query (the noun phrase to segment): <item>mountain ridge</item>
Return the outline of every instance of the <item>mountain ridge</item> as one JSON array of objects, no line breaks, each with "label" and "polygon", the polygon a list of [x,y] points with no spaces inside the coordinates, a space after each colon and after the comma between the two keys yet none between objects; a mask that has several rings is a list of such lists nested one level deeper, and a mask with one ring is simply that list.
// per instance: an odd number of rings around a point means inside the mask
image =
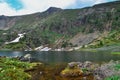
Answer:
[{"label": "mountain ridge", "polygon": [[[99,38],[104,32],[108,32],[107,35],[108,35],[113,32],[115,32],[112,36],[116,34],[117,34],[114,38],[113,42],[115,41],[116,43],[116,39],[120,29],[120,17],[119,15],[120,11],[119,7],[120,5],[120,1],[114,1],[116,2],[112,2],[95,5],[94,6],[80,9],[63,9],[52,7],[51,7],[45,11],[44,12],[27,15],[19,16],[10,16],[12,17],[6,16],[0,16],[0,36],[4,38],[2,38],[0,39],[1,49],[4,48],[16,49],[25,50],[29,47],[32,49],[33,49],[42,45],[45,46],[53,48],[53,49],[58,48],[66,48],[67,50],[72,47],[78,46],[78,47],[90,44],[91,43],[97,38]],[[5,45],[4,43],[7,42],[14,40],[16,37],[17,39],[18,34],[23,34],[21,33],[26,33],[24,37],[25,38],[20,39],[20,42],[12,44]],[[98,46],[101,41],[101,40],[106,41],[105,37],[106,36],[102,37],[100,41],[97,41],[95,47],[97,44]],[[77,35],[79,35],[79,37],[75,39],[73,38]],[[112,40],[110,36],[110,45],[112,41]],[[93,37],[89,34],[95,34]],[[99,37],[94,37],[94,36],[98,36]],[[70,41],[73,40],[72,42]]]}]

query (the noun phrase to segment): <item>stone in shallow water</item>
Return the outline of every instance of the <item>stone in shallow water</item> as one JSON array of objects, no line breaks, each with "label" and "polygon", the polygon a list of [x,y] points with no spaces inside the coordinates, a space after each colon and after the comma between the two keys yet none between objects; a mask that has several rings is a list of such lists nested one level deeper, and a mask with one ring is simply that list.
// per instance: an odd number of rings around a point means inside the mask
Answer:
[{"label": "stone in shallow water", "polygon": [[82,76],[83,72],[81,69],[69,69],[67,68],[61,72],[61,75],[64,77],[75,77]]},{"label": "stone in shallow water", "polygon": [[19,57],[19,60],[27,62],[32,62],[36,61],[35,58],[32,57],[31,54],[27,54],[24,56]]},{"label": "stone in shallow water", "polygon": [[81,62],[72,62],[68,63],[68,65],[61,73],[62,76],[67,77],[81,77],[79,76],[83,77],[81,76],[86,77],[87,77],[91,75],[93,75],[93,70],[98,67],[98,65],[89,61],[87,61],[83,63]]}]

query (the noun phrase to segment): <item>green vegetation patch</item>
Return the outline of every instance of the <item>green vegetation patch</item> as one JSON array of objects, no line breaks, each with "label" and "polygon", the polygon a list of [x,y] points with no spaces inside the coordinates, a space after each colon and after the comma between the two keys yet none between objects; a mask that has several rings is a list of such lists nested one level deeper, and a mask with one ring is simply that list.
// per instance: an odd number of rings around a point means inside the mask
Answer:
[{"label": "green vegetation patch", "polygon": [[107,36],[106,37],[102,37],[102,39],[98,40],[97,39],[94,43],[93,41],[94,45],[89,45],[90,48],[99,48],[103,47],[116,46],[120,46],[120,40],[119,35],[120,37],[120,31],[116,31],[114,30],[110,32],[109,32]]},{"label": "green vegetation patch", "polygon": [[115,70],[120,70],[120,64],[117,64],[114,66]]},{"label": "green vegetation patch", "polygon": [[113,77],[109,77],[104,80],[120,80],[120,77],[118,76],[111,76]]},{"label": "green vegetation patch", "polygon": [[3,80],[29,80],[31,78],[31,74],[30,76],[29,74],[24,72],[24,70],[32,68],[37,64],[25,62],[22,62],[16,59],[10,58],[0,58],[0,79]]},{"label": "green vegetation patch", "polygon": [[120,52],[111,52],[111,54],[119,54],[120,56]]}]

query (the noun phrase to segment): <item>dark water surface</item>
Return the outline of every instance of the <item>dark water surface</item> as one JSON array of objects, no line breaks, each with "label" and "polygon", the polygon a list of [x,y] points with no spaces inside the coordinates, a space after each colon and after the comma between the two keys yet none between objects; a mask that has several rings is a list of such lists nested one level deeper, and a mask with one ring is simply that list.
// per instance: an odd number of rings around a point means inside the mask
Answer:
[{"label": "dark water surface", "polygon": [[56,52],[52,51],[44,52],[31,51],[27,52],[29,51],[24,52],[14,51],[0,51],[0,56],[14,57],[19,56],[23,56],[27,54],[31,54],[33,58],[37,59],[39,61],[46,63],[64,63],[76,61],[84,62],[85,61],[100,62],[106,62],[112,60],[120,60],[120,55],[114,55],[109,52],[110,51],[98,52],[88,52],[84,51],[76,52],[77,51],[73,52],[75,51],[71,52]]}]

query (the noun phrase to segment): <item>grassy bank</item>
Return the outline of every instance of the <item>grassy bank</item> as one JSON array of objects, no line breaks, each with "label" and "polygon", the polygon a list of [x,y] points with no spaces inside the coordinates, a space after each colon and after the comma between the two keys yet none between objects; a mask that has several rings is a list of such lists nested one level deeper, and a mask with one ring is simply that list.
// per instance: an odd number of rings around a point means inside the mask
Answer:
[{"label": "grassy bank", "polygon": [[29,73],[24,72],[24,70],[32,68],[37,65],[35,64],[37,63],[34,63],[22,62],[17,59],[11,58],[0,58],[0,79],[3,80],[29,80],[31,77],[31,75],[27,74]]}]

